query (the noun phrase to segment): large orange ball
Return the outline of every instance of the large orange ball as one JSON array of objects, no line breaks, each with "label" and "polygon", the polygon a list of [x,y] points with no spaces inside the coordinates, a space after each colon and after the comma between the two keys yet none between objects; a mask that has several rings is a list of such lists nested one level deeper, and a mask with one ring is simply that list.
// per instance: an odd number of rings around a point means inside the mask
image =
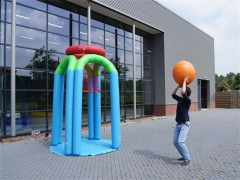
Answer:
[{"label": "large orange ball", "polygon": [[196,72],[194,67],[190,62],[183,60],[175,64],[175,65],[172,72],[173,76],[174,79],[177,84],[182,85],[183,83],[183,81],[186,75],[189,76],[188,82],[186,83],[187,85],[191,83],[194,79],[196,74]]}]

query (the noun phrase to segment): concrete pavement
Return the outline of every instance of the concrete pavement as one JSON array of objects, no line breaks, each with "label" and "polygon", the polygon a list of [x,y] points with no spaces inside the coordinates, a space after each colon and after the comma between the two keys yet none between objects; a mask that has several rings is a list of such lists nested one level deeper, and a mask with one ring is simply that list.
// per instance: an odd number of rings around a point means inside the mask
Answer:
[{"label": "concrete pavement", "polygon": [[[121,128],[122,140],[122,145],[120,149],[109,153],[100,155],[83,157],[79,156],[75,157],[61,156],[50,152],[51,138],[47,138],[29,139],[17,142],[0,144],[0,179],[3,180],[21,179],[26,180],[35,180],[44,179],[49,180],[56,179],[71,180],[76,179],[85,180],[100,179],[104,180],[117,179],[121,179],[125,180],[132,179],[140,180],[155,179],[173,180],[177,179],[206,180],[236,180],[240,179],[240,109],[211,109],[190,113],[191,125],[186,143],[191,157],[191,161],[189,165],[183,167],[176,159],[180,157],[172,142],[174,126],[175,126],[174,115],[153,119],[123,123]],[[111,127],[102,127],[102,138],[106,139],[110,139]],[[85,129],[82,136],[87,136],[87,132]]]}]

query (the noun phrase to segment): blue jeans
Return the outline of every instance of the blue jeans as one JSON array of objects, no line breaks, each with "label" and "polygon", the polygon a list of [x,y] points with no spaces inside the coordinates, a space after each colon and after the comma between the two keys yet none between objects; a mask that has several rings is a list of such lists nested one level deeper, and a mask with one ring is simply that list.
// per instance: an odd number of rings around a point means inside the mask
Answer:
[{"label": "blue jeans", "polygon": [[[187,125],[183,124],[179,125],[181,124],[176,124],[176,126],[174,130],[174,136],[173,143],[176,148],[181,155],[184,160],[185,161],[186,161],[190,160],[190,156],[187,148],[185,144],[185,141],[187,137],[188,131],[190,127],[191,126],[188,127]],[[188,124],[190,125],[190,123]]]}]

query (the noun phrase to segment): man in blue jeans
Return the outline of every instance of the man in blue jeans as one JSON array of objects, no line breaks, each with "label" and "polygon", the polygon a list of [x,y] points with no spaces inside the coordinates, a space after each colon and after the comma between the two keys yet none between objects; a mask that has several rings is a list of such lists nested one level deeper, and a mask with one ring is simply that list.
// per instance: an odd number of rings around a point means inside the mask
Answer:
[{"label": "man in blue jeans", "polygon": [[[185,144],[185,141],[187,137],[188,131],[190,127],[190,121],[188,112],[191,104],[191,100],[189,97],[191,94],[191,90],[190,88],[186,86],[186,81],[187,83],[189,78],[187,75],[184,79],[183,84],[182,86],[178,85],[175,89],[172,94],[173,100],[174,98],[177,102],[178,101],[176,112],[176,119],[175,119],[177,123],[175,128],[174,130],[174,134],[173,143],[176,148],[182,157],[177,160],[183,160],[182,166],[188,165],[190,161],[190,156],[187,148]],[[182,87],[181,94],[181,96],[176,95],[177,90]]]}]

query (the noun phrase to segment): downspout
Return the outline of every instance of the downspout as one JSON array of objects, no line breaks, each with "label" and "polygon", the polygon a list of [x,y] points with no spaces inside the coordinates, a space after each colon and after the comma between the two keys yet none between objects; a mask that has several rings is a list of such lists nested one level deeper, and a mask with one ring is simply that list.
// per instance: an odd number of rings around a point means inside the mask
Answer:
[{"label": "downspout", "polygon": [[15,35],[16,23],[16,16],[15,18],[16,10],[16,0],[12,0],[12,34],[11,32],[12,39],[11,56],[12,54],[11,69],[11,136],[15,136],[16,134],[16,127],[15,108],[16,103],[15,102],[15,96],[16,94],[15,89],[16,91],[15,82],[15,49],[16,39]]},{"label": "downspout", "polygon": [[132,29],[133,33],[132,31],[133,47],[132,45],[133,51],[133,95],[134,111],[134,119],[136,119],[136,78],[135,73],[136,75],[135,68],[135,24],[133,20],[133,25]]}]

